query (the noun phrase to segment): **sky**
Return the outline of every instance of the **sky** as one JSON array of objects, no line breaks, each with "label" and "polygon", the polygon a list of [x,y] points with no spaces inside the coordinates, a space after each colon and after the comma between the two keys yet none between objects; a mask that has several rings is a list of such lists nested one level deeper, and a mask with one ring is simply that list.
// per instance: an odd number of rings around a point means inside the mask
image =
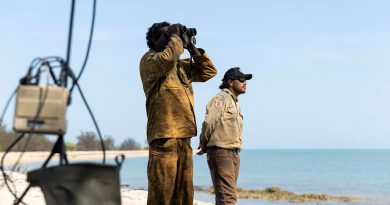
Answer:
[{"label": "sky", "polygon": [[[139,73],[139,60],[148,49],[145,38],[146,31],[154,22],[166,21],[197,28],[197,47],[204,48],[218,69],[218,75],[205,83],[194,83],[195,109],[199,134],[205,114],[205,105],[219,91],[218,87],[225,71],[230,68],[238,66],[246,73],[253,73],[253,79],[247,82],[247,93],[239,96],[244,118],[243,147],[250,149],[285,149],[390,148],[390,12],[390,0],[324,0],[320,1],[302,0],[291,1],[287,0],[245,0],[237,1],[223,0],[190,2],[180,1],[145,1],[97,1],[96,21],[90,57],[85,71],[80,81],[80,85],[95,115],[103,135],[113,137],[117,145],[129,136],[145,146],[146,134],[146,123],[145,98]],[[57,55],[65,58],[68,34],[71,1],[38,0],[34,1],[6,0],[0,2],[0,110],[4,107],[10,95],[34,58]],[[85,54],[90,27],[93,1],[77,1],[76,5],[70,66],[77,74],[80,70]],[[67,110],[68,130],[64,140],[74,142],[82,131],[95,131],[92,121],[77,91],[72,93],[73,101]],[[11,130],[14,110],[13,102],[7,113],[4,123]],[[199,141],[198,137],[191,142],[195,150]],[[182,57],[188,57],[187,51]],[[48,138],[56,139],[55,135]]]}]

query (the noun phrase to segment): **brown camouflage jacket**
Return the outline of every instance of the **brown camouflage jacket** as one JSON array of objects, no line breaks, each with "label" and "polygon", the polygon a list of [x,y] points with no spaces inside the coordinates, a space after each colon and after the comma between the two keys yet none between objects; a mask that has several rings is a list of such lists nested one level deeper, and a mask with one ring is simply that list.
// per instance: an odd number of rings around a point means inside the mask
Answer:
[{"label": "brown camouflage jacket", "polygon": [[192,82],[204,82],[216,75],[217,71],[211,60],[207,55],[204,50],[199,49],[202,55],[198,56],[193,56],[193,61],[191,64],[189,59],[179,59],[180,55],[184,52],[183,44],[179,36],[173,35],[165,48],[162,52],[157,52],[152,49],[145,53],[140,62],[140,74],[146,99],[146,108],[148,121],[147,124],[147,138],[149,143],[156,138],[176,138],[191,137],[195,136],[197,132],[196,127],[196,122],[194,112],[194,99],[193,95]]}]

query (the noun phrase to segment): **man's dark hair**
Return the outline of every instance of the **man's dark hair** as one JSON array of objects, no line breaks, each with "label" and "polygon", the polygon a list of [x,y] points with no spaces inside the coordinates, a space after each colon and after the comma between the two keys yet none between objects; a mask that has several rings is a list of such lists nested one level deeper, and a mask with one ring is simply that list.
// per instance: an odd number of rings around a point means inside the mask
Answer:
[{"label": "man's dark hair", "polygon": [[227,83],[228,79],[225,80],[223,80],[221,86],[220,84],[219,89],[223,89],[228,88],[228,81]]},{"label": "man's dark hair", "polygon": [[158,36],[161,35],[160,28],[171,25],[170,23],[163,21],[165,22],[155,23],[149,28],[147,33],[146,34],[146,38],[148,47],[150,48],[154,48],[155,44],[154,46],[153,39],[160,37]]}]

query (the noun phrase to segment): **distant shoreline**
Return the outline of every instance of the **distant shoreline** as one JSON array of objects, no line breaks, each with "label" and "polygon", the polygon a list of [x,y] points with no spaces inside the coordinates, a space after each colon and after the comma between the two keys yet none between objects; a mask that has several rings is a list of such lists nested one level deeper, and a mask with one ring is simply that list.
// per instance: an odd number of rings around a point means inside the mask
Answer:
[{"label": "distant shoreline", "polygon": [[[66,152],[69,162],[75,161],[86,160],[96,160],[103,159],[103,151],[69,151]],[[146,157],[148,156],[149,152],[148,150],[119,150],[121,151],[115,150],[106,151],[106,159],[112,159],[119,155],[123,155],[127,158]],[[19,163],[22,164],[28,163],[43,162],[47,159],[50,154],[48,151],[44,152],[38,151],[40,152],[24,152],[21,158]],[[9,166],[14,164],[18,159],[21,153],[22,152],[9,152],[6,156],[4,163],[4,166]],[[55,154],[51,160],[59,160],[58,154]],[[0,159],[4,154],[4,152],[0,152]]]}]

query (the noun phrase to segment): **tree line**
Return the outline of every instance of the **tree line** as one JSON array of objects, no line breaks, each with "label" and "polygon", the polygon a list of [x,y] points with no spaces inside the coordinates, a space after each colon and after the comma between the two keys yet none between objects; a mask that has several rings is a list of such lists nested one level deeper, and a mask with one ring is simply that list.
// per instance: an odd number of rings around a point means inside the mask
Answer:
[{"label": "tree line", "polygon": [[[12,151],[48,151],[52,150],[54,144],[58,137],[53,136],[53,138],[40,134],[27,134],[16,144]],[[87,151],[100,150],[102,149],[101,142],[98,136],[93,132],[81,132],[77,137],[77,143],[65,142],[66,147],[67,151]],[[130,137],[121,142],[117,147],[114,142],[114,138],[110,136],[106,136],[103,140],[106,150],[135,150],[146,149],[141,146],[136,140]],[[0,127],[0,151],[5,151],[7,148],[20,134],[13,131],[6,130],[4,127]]]}]

